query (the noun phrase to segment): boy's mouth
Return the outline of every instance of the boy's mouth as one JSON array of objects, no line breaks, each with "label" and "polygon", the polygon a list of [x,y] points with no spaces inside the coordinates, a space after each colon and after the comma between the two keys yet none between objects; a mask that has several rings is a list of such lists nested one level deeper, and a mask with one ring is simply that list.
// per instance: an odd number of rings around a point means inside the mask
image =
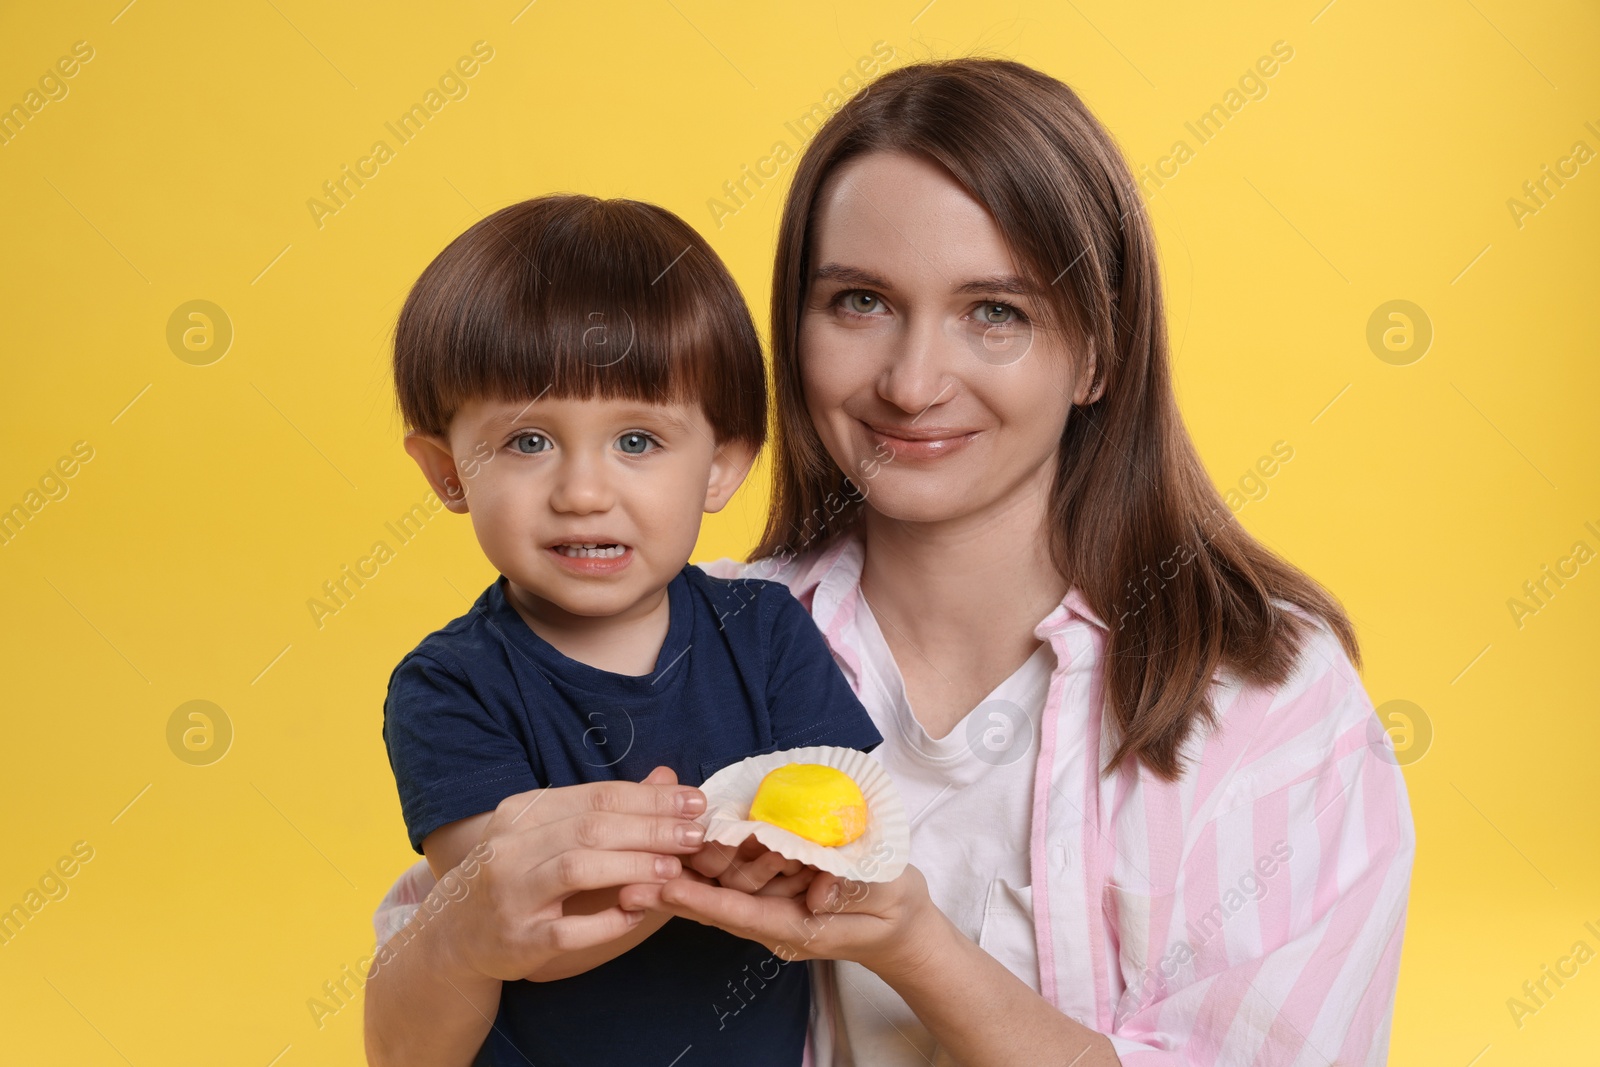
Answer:
[{"label": "boy's mouth", "polygon": [[627,546],[618,543],[596,542],[577,542],[573,543],[561,543],[551,546],[552,550],[568,558],[583,559],[611,559],[620,558],[627,550]]}]

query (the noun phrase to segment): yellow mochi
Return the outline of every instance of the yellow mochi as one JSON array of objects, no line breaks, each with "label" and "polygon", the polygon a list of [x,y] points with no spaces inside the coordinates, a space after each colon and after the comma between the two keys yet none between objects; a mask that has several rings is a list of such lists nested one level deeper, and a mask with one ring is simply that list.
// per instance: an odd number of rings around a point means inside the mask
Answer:
[{"label": "yellow mochi", "polygon": [[751,806],[749,818],[779,826],[815,843],[831,847],[850,843],[863,835],[866,826],[867,811],[865,800],[855,781],[841,770],[821,764],[790,763],[770,771],[761,781]]}]

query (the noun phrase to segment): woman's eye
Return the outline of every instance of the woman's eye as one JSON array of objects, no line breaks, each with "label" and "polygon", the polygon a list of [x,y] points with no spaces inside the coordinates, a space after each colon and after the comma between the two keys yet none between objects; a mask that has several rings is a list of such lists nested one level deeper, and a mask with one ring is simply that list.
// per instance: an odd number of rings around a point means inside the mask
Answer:
[{"label": "woman's eye", "polygon": [[846,310],[859,314],[870,314],[881,307],[881,299],[874,294],[863,291],[852,291],[843,294],[843,304]]},{"label": "woman's eye", "polygon": [[548,439],[541,434],[533,433],[519,435],[510,442],[514,449],[525,454],[532,454],[546,450],[549,444]]},{"label": "woman's eye", "polygon": [[1007,325],[1026,321],[1020,310],[1010,305],[1002,303],[987,303],[979,306],[977,317],[979,322],[985,325]]},{"label": "woman's eye", "polygon": [[632,455],[642,454],[647,451],[654,442],[648,435],[637,432],[629,432],[618,438],[618,445],[621,451]]}]

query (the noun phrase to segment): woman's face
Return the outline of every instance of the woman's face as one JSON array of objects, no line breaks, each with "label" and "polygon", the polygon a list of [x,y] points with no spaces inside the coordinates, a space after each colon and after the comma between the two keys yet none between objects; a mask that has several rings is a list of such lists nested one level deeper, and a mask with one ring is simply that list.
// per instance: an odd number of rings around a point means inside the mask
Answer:
[{"label": "woman's face", "polygon": [[805,401],[825,448],[881,515],[902,521],[933,522],[1018,506],[1034,510],[1049,497],[1059,439],[1071,406],[1087,399],[1088,374],[1076,372],[1063,335],[1041,323],[1046,309],[1039,293],[1024,279],[991,216],[943,168],[921,157],[877,151],[840,166],[821,188],[813,224],[812,270],[800,323],[799,348]]}]

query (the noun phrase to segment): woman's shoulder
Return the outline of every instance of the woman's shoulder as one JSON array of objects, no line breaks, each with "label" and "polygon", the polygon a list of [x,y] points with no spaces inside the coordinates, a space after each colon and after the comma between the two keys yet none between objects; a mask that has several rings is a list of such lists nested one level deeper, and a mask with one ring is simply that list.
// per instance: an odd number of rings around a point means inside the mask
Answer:
[{"label": "woman's shoulder", "polygon": [[1277,604],[1301,621],[1298,647],[1292,665],[1283,680],[1275,684],[1244,680],[1232,672],[1220,672],[1213,692],[1216,726],[1201,741],[1198,755],[1211,774],[1223,773],[1227,780],[1213,815],[1326,773],[1330,766],[1347,758],[1389,757],[1387,763],[1395,764],[1391,740],[1382,729],[1359,674],[1337,633],[1325,620],[1285,601]]},{"label": "woman's shoulder", "polygon": [[729,556],[693,564],[709,577],[726,582],[762,583],[769,582],[785,586],[809,608],[809,593],[820,577],[821,565],[826,563],[830,555],[826,550],[814,549],[801,554],[785,553],[743,562]]}]

